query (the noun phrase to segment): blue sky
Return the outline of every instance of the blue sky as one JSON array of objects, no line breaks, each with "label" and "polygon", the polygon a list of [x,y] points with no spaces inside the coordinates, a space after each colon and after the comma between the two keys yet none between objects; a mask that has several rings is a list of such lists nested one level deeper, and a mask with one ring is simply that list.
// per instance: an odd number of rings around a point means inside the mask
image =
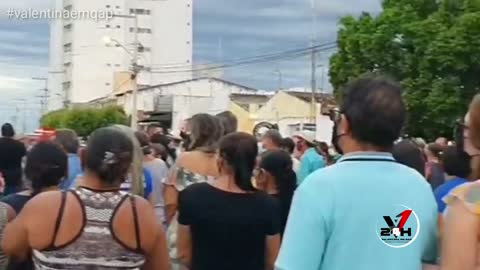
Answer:
[{"label": "blue sky", "polygon": [[[377,12],[380,8],[380,0],[234,0],[195,0],[194,5],[194,64],[217,63],[227,60],[259,55],[309,46],[312,33],[311,15],[312,17],[311,1],[315,1],[317,24],[315,31],[319,43],[335,41],[336,37],[338,19],[347,14],[358,14],[362,11]],[[35,97],[43,86],[42,82],[32,81],[32,77],[45,77],[48,72],[48,50],[49,32],[48,21],[24,21],[7,19],[5,13],[7,9],[44,8],[51,7],[53,0],[20,0],[10,1],[2,0],[0,4],[0,89],[2,97],[0,104],[0,121],[10,121],[16,114],[15,105],[24,106],[16,98],[27,98],[28,130],[34,129],[39,115],[39,99]],[[234,68],[224,70],[222,78],[261,89],[272,90],[278,88],[278,75],[274,70],[280,70],[283,75],[283,87],[308,87],[310,79],[310,60],[306,57]],[[327,67],[330,52],[319,54],[319,63]],[[318,70],[318,80],[320,85],[322,69]],[[329,89],[328,83],[324,85]]]}]

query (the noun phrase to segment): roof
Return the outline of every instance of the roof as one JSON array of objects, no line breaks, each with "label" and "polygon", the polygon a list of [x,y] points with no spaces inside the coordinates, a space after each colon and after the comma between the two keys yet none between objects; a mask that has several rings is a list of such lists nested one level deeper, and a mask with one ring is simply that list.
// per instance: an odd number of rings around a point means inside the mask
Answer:
[{"label": "roof", "polygon": [[[326,104],[336,105],[335,97],[331,94],[319,93],[315,93],[315,99],[317,103]],[[312,93],[310,92],[304,92],[290,91],[286,91],[286,93],[290,95],[298,98],[302,100],[307,102],[311,102],[312,97]]]},{"label": "roof", "polygon": [[236,86],[253,92],[257,92],[259,90],[254,88],[243,85],[217,78],[213,77],[200,77],[196,78],[174,82],[163,84],[154,85],[139,89],[139,91],[149,90],[152,89],[162,87],[170,86],[180,84],[182,84],[195,81],[206,80],[212,80]]},{"label": "roof", "polygon": [[[337,104],[335,98],[333,94],[319,93],[315,93],[315,98],[316,102],[321,104],[321,113],[324,114],[329,114],[331,110],[337,107]],[[310,92],[302,92],[290,91],[286,91],[286,93],[290,95],[298,98],[306,102],[311,102],[312,97],[312,93]]]}]

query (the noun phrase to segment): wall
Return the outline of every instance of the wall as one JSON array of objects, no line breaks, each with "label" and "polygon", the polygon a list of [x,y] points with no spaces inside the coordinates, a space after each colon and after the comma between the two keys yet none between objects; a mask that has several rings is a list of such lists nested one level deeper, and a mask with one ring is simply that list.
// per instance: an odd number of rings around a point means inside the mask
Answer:
[{"label": "wall", "polygon": [[330,144],[333,124],[329,117],[321,114],[321,105],[317,104],[316,112],[317,111],[315,122],[312,122],[311,115],[311,104],[293,96],[285,92],[279,92],[269,100],[255,115],[255,124],[265,121],[278,124],[280,133],[284,136],[291,136],[297,132],[292,130],[292,125],[315,124],[317,125],[316,134],[316,139],[319,141],[324,141]]},{"label": "wall", "polygon": [[[62,92],[64,81],[70,82],[69,100],[73,103],[83,103],[110,95],[114,89],[114,72],[129,71],[131,56],[120,47],[107,47],[102,40],[107,35],[125,46],[130,50],[133,50],[134,33],[129,31],[134,25],[134,19],[117,17],[107,21],[82,20],[64,21],[73,25],[71,30],[60,29],[58,24],[51,24],[53,42],[56,46],[51,45],[51,70],[56,69],[59,64],[71,63],[65,75],[65,79],[52,80],[50,89],[55,93]],[[170,82],[191,78],[191,73],[170,73],[172,65],[181,65],[181,70],[190,70],[192,59],[192,0],[169,0],[157,1],[135,0],[97,0],[93,1],[77,0],[66,0],[62,5],[73,4],[73,9],[79,11],[106,10],[113,11],[117,14],[130,15],[130,8],[150,9],[151,15],[138,15],[138,28],[150,28],[153,33],[138,33],[139,41],[145,48],[150,48],[150,52],[140,53],[139,64],[149,68],[153,68],[155,72],[170,72],[168,73],[153,73],[146,70],[141,72],[138,77],[138,85],[149,85]],[[63,53],[63,46],[67,43],[72,43],[71,52]]]},{"label": "wall", "polygon": [[264,121],[275,122],[279,121],[284,118],[308,118],[311,114],[310,109],[310,105],[304,101],[288,94],[284,92],[279,92],[274,96],[261,108],[260,108],[256,114],[258,119],[262,119]]},{"label": "wall", "polygon": [[[177,128],[184,119],[188,118],[197,113],[203,113],[216,114],[230,109],[230,94],[239,91],[245,91],[245,88],[235,85],[226,83],[218,80],[205,78],[157,86],[157,87],[146,90],[139,91],[137,101],[137,109],[141,111],[150,112],[156,111],[155,103],[156,97],[163,96],[173,96],[173,129]],[[118,97],[117,103],[125,108],[126,113],[131,114],[132,102],[132,94],[128,93]]]},{"label": "wall", "polygon": [[255,119],[252,119],[251,114],[236,103],[234,102],[230,102],[230,105],[229,110],[237,117],[238,121],[238,131],[239,131],[245,132],[251,134],[255,126]]},{"label": "wall", "polygon": [[[65,93],[61,87],[64,80],[64,74],[61,72],[64,70],[63,55],[63,20],[60,18],[54,20],[50,20],[50,24],[49,59],[49,71],[53,73],[48,73],[48,89],[50,89],[49,97],[47,107],[49,111],[50,111],[59,109],[63,107],[63,102],[65,97]],[[63,0],[55,0],[55,9],[59,10],[63,9]]]}]

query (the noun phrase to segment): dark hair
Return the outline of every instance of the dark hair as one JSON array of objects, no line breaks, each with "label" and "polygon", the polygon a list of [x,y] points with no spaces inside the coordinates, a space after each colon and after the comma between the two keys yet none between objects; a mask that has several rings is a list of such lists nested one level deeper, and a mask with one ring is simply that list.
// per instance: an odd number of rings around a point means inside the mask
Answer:
[{"label": "dark hair", "polygon": [[330,165],[334,163],[334,157],[329,154],[329,147],[327,143],[323,142],[319,142],[317,147],[318,147],[320,154],[324,157],[327,164]]},{"label": "dark hair", "polygon": [[442,158],[442,163],[444,170],[448,175],[453,176],[464,178],[468,178],[472,172],[471,167],[470,160],[471,162],[471,157],[464,151],[459,150],[454,146],[449,146],[443,151]]},{"label": "dark hair", "polygon": [[147,132],[149,132],[153,129],[158,128],[164,129],[163,130],[165,133],[166,129],[162,124],[156,123],[152,123],[154,124],[150,124],[147,128]]},{"label": "dark hair", "polygon": [[239,188],[245,191],[256,191],[252,183],[252,176],[258,153],[258,145],[255,137],[246,133],[239,132],[230,134],[222,138],[220,142],[219,153],[220,157],[223,158],[233,171],[234,173],[235,182]]},{"label": "dark hair", "polygon": [[95,174],[103,181],[108,184],[113,184],[124,180],[132,162],[133,156],[133,142],[126,135],[116,128],[112,127],[98,129],[93,132],[88,141],[85,158],[86,159],[85,164],[86,169]]},{"label": "dark hair", "polygon": [[42,189],[47,187],[58,186],[62,180],[67,175],[68,157],[64,150],[57,144],[50,142],[40,142],[33,147],[29,152],[27,156],[25,170],[25,175],[32,185],[33,193],[36,194],[40,193]]},{"label": "dark hair", "polygon": [[155,156],[160,156],[160,157],[163,161],[167,162],[169,154],[165,146],[161,144],[158,144],[154,143],[150,145],[155,154]]},{"label": "dark hair", "polygon": [[293,154],[295,149],[295,143],[292,138],[288,137],[283,139],[283,148],[291,154]]},{"label": "dark hair", "polygon": [[135,131],[135,136],[137,139],[142,149],[144,155],[148,155],[152,153],[152,150],[150,146],[150,140],[147,134],[143,132],[139,131],[137,131],[136,133]]},{"label": "dark hair", "polygon": [[259,166],[262,169],[270,173],[275,179],[282,211],[282,217],[286,218],[281,222],[285,222],[289,212],[293,196],[296,188],[297,182],[297,178],[295,173],[293,170],[293,164],[292,160],[290,156],[287,152],[280,150],[273,151],[269,151],[261,155],[261,160]]},{"label": "dark hair", "polygon": [[209,152],[215,152],[219,141],[223,134],[223,129],[219,119],[215,117],[208,114],[197,114],[192,117],[190,121],[191,125],[191,144],[187,147],[187,151],[197,150],[198,148],[202,148],[202,151]]},{"label": "dark hair", "polygon": [[10,138],[15,136],[15,132],[13,127],[10,123],[6,123],[2,126],[1,130],[3,138],[4,137],[8,137]]},{"label": "dark hair", "polygon": [[223,129],[223,135],[225,135],[236,132],[238,128],[238,121],[237,117],[231,112],[229,111],[225,111],[223,112],[216,115],[216,116],[220,121],[222,125]]},{"label": "dark hair", "polygon": [[163,146],[166,150],[168,154],[172,159],[174,162],[176,159],[176,153],[175,149],[170,148],[169,143],[170,145],[171,140],[168,136],[161,134],[154,134],[151,138],[150,140],[152,144],[159,144]]},{"label": "dark hair", "polygon": [[262,137],[264,139],[269,139],[273,142],[272,143],[279,147],[282,147],[284,142],[282,136],[279,131],[273,129],[269,129],[271,130],[266,131]]},{"label": "dark hair", "polygon": [[426,162],[422,150],[414,143],[409,140],[403,140],[396,144],[393,148],[392,153],[397,162],[416,170],[422,175],[425,176],[425,164]]},{"label": "dark hair", "polygon": [[428,144],[426,148],[427,148],[430,153],[435,157],[439,159],[441,159],[442,153],[443,155],[444,147],[437,143],[431,143],[429,144]]},{"label": "dark hair", "polygon": [[68,153],[73,154],[77,154],[79,147],[79,140],[77,135],[75,131],[70,129],[60,129],[56,131],[56,133],[54,141],[58,144]]},{"label": "dark hair", "polygon": [[400,86],[388,80],[379,78],[363,78],[353,82],[347,87],[340,112],[348,119],[353,138],[360,142],[370,144],[381,148],[390,149],[395,141],[399,138],[406,116],[406,110],[402,95],[402,90]]}]

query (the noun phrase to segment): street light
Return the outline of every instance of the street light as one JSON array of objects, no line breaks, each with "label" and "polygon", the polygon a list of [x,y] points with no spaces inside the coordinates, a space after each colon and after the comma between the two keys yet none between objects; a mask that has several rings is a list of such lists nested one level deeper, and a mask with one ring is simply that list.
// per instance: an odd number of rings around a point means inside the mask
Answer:
[{"label": "street light", "polygon": [[132,73],[131,77],[132,85],[132,110],[131,125],[132,129],[136,130],[138,122],[137,101],[138,91],[137,74],[141,71],[142,67],[138,63],[138,53],[141,46],[138,39],[138,20],[137,13],[133,15],[113,15],[113,17],[133,19],[134,21],[134,43],[133,41],[134,49],[132,53],[122,44],[118,41],[110,37],[104,37],[103,40],[104,44],[108,47],[115,45],[120,47],[124,49],[131,57],[131,67]]}]

